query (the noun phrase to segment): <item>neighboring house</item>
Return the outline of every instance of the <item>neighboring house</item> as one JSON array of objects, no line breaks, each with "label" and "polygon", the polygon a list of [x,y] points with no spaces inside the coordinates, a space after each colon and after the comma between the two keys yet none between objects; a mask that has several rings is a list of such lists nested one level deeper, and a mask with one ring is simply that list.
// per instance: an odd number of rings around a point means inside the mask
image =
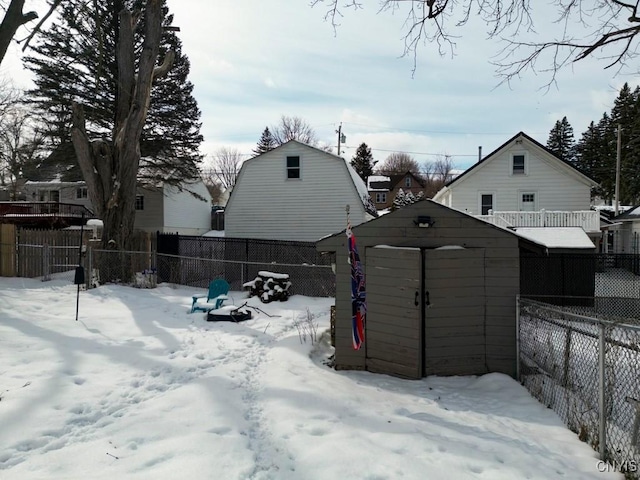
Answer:
[{"label": "neighboring house", "polygon": [[401,190],[406,194],[410,192],[416,195],[424,190],[425,184],[422,179],[410,172],[402,174],[397,174],[385,176],[383,175],[376,175],[368,177],[367,188],[370,196],[377,210],[390,208],[397,194]]},{"label": "neighboring house", "polygon": [[640,206],[636,206],[613,218],[614,224],[620,224],[617,233],[614,237],[613,246],[614,253],[621,253],[636,254],[640,253]]},{"label": "neighboring house", "polygon": [[[176,187],[165,185],[154,187],[137,188],[135,208],[136,214],[134,228],[152,232],[159,231],[163,233],[179,233],[185,235],[200,235],[211,230],[211,197],[204,183],[200,180],[195,182],[182,184],[182,191]],[[81,205],[92,211],[94,210],[88,197],[85,181],[75,182],[70,182],[48,181],[50,182],[26,182],[23,191],[28,201],[33,202],[56,202],[62,204],[70,204]]]},{"label": "neighboring house", "polygon": [[345,229],[347,221],[346,207],[349,206],[349,215],[352,225],[358,225],[374,217],[376,213],[364,183],[345,159],[295,140],[292,140],[272,150],[244,162],[225,209],[225,237],[312,241]]},{"label": "neighboring house", "polygon": [[64,203],[85,206],[88,210],[93,210],[88,195],[85,181],[70,182],[66,182],[55,180],[49,181],[26,181],[22,189],[22,193],[26,202],[51,202]]},{"label": "neighboring house", "polygon": [[544,146],[524,133],[520,132],[463,173],[448,183],[434,196],[433,200],[448,206],[477,216],[503,227],[582,227],[592,240],[599,243],[601,235],[599,212],[590,209],[591,189],[598,183],[583,174],[570,164],[560,159]]}]

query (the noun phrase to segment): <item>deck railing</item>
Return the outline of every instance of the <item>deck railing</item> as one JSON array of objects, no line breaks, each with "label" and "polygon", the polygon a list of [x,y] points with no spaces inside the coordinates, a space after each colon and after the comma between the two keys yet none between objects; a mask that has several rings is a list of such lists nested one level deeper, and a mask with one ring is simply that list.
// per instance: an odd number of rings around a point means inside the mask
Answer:
[{"label": "deck railing", "polygon": [[585,232],[600,232],[600,217],[598,212],[593,210],[581,211],[551,211],[541,210],[539,211],[490,211],[490,215],[479,215],[476,217],[491,223],[503,227],[582,227]]},{"label": "deck railing", "polygon": [[42,217],[49,216],[81,218],[84,214],[85,219],[93,217],[93,213],[83,205],[54,202],[30,202],[18,201],[16,202],[0,202],[0,217],[14,218],[29,217]]}]

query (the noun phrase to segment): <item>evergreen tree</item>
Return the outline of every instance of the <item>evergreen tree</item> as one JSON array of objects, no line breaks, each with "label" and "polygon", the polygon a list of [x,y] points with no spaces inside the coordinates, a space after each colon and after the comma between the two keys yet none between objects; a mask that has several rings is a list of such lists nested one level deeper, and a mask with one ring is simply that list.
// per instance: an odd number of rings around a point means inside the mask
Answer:
[{"label": "evergreen tree", "polygon": [[406,200],[406,196],[403,190],[400,188],[397,193],[393,201],[391,206],[391,210],[393,211],[407,205]]},{"label": "evergreen tree", "polygon": [[[45,133],[51,153],[46,162],[57,165],[64,180],[76,180],[81,179],[74,150],[70,140],[72,100],[84,106],[87,134],[91,138],[115,138],[114,126],[118,94],[118,66],[115,56],[117,41],[120,29],[118,14],[124,8],[141,9],[145,3],[141,0],[110,0],[89,3],[78,0],[69,0],[60,9],[60,21],[41,33],[33,49],[35,54],[25,59],[25,66],[34,73],[35,88],[27,93],[33,105],[48,126]],[[200,111],[192,94],[193,86],[187,79],[190,67],[187,57],[181,53],[181,42],[172,29],[164,29],[159,51],[159,58],[163,58],[171,49],[176,55],[172,68],[165,77],[155,80],[152,88],[150,105],[140,141],[141,167],[138,173],[138,181],[153,183],[160,181],[177,184],[182,180],[198,178],[201,158],[198,149],[203,139],[200,133]],[[136,52],[142,49],[143,20],[135,32]],[[163,26],[170,26],[173,20],[172,15],[165,15]],[[162,3],[166,12],[166,0]]]},{"label": "evergreen tree", "polygon": [[260,155],[269,151],[273,149],[277,146],[276,142],[271,133],[268,127],[265,128],[257,144],[257,147],[253,151],[256,155]]},{"label": "evergreen tree", "polygon": [[350,163],[354,169],[366,184],[368,178],[373,174],[373,157],[370,149],[364,141],[358,148]]},{"label": "evergreen tree", "polygon": [[620,183],[620,200],[622,204],[636,204],[640,197],[640,170],[640,154],[638,142],[634,141],[640,133],[638,122],[640,112],[638,106],[639,91],[637,87],[633,93],[626,82],[615,101],[611,114],[611,124],[615,132],[617,143],[617,129],[621,128],[621,160]]},{"label": "evergreen tree", "polygon": [[547,146],[557,157],[564,161],[574,163],[575,159],[575,141],[572,127],[565,116],[562,120],[558,120],[550,131]]}]

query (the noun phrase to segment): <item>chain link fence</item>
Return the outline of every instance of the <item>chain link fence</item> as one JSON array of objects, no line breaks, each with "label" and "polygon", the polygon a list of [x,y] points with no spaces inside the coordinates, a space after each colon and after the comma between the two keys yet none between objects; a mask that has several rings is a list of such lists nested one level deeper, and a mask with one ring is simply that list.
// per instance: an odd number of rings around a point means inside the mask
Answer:
[{"label": "chain link fence", "polygon": [[600,453],[600,458],[607,461],[628,478],[639,478],[640,456],[638,449],[640,445],[639,431],[640,421],[640,323],[637,318],[627,317],[628,306],[619,306],[614,299],[591,299],[593,307],[578,306],[564,307],[544,303],[528,298],[518,298],[518,376],[523,385],[542,403],[556,412],[571,430]]},{"label": "chain link fence", "polygon": [[92,232],[84,231],[84,249],[81,256],[79,249],[80,238],[77,232],[21,230],[11,260],[16,259],[18,276],[47,279],[58,278],[73,281],[78,262],[84,267],[87,287],[107,282],[131,284],[138,286],[152,286],[156,281],[205,288],[213,278],[225,278],[234,290],[242,290],[244,283],[254,280],[261,271],[288,274],[292,285],[292,293],[310,296],[335,297],[335,276],[332,266],[335,261],[335,254],[321,254],[315,248],[315,242],[306,242],[187,236],[168,234],[142,235],[138,243],[141,251],[119,251],[99,249],[99,240],[92,238]]}]

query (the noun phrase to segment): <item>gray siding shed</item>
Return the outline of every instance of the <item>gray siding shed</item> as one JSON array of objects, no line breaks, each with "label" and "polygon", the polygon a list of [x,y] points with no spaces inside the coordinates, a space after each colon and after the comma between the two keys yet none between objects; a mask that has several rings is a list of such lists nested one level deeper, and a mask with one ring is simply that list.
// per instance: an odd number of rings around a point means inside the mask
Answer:
[{"label": "gray siding shed", "polygon": [[[343,232],[317,241],[318,251],[336,252],[335,364],[338,369],[361,369],[411,378],[419,378],[425,375],[481,374],[491,372],[499,372],[516,376],[516,310],[515,299],[520,287],[520,248],[541,252],[540,245],[522,238],[511,232],[430,200],[424,200],[353,228],[367,283],[367,321],[364,346],[358,351],[353,349],[351,339],[351,282],[346,236]],[[429,216],[434,223],[429,228],[419,227],[416,222],[418,216]]]}]

